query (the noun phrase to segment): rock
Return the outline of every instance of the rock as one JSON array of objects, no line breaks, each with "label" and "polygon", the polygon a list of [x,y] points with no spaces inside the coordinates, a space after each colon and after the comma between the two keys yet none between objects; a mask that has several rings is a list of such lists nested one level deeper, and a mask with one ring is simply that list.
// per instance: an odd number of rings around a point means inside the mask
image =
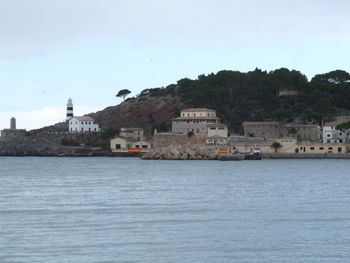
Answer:
[{"label": "rock", "polygon": [[160,148],[152,149],[148,152],[143,155],[141,159],[158,159],[179,160],[214,160],[218,159],[218,151],[217,147],[213,146],[199,145],[178,145],[176,146],[172,146]]}]

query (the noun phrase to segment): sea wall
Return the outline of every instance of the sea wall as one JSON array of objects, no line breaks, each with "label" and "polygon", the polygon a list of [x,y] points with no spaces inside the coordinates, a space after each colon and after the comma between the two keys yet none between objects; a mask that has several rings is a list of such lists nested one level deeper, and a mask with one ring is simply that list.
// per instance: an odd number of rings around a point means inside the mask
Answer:
[{"label": "sea wall", "polygon": [[262,153],[260,154],[263,159],[350,159],[350,153],[327,153],[321,154],[313,153],[315,154],[301,153]]}]

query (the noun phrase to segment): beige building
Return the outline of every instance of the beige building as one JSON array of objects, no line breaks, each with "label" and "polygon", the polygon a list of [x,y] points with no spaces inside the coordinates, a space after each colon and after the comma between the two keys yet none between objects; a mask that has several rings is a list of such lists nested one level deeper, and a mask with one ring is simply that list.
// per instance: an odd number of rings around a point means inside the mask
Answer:
[{"label": "beige building", "polygon": [[207,133],[208,137],[212,137],[216,136],[226,138],[228,137],[228,129],[227,125],[219,123],[215,123],[217,124],[211,124],[207,125],[208,128],[208,132]]},{"label": "beige building", "polygon": [[153,145],[149,142],[140,140],[136,140],[132,138],[125,138],[117,137],[119,138],[115,138],[110,141],[110,145],[112,152],[146,152],[150,150],[152,146]]},{"label": "beige building", "polygon": [[[232,145],[240,152],[250,152],[254,149],[259,149],[261,153],[275,153],[277,149],[277,153],[305,153],[309,154],[316,153],[314,154],[335,153],[348,153],[348,145],[344,144],[327,144],[307,142],[299,142],[294,138],[277,138],[279,139],[264,140],[260,140],[256,142],[250,141],[237,141]],[[278,142],[282,147],[275,149],[271,146],[274,142]]]}]

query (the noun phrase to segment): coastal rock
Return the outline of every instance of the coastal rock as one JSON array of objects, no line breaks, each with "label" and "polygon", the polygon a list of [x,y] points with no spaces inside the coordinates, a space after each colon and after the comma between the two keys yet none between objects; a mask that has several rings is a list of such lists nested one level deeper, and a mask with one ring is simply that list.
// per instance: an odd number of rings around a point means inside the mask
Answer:
[{"label": "coastal rock", "polygon": [[155,159],[176,160],[218,160],[218,151],[217,147],[213,146],[199,145],[175,145],[177,146],[172,146],[152,149],[148,152],[143,155],[141,159]]}]

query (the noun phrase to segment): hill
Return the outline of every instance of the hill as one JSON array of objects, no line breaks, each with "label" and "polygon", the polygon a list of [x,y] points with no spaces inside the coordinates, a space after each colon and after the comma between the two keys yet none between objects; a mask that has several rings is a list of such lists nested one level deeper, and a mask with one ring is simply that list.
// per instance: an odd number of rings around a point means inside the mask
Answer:
[{"label": "hill", "polygon": [[305,75],[298,71],[283,68],[270,72],[262,71],[258,69],[245,73],[237,71],[221,71],[215,74],[201,75],[196,79],[192,80],[187,78],[179,80],[176,84],[172,84],[166,87],[143,90],[136,98],[129,99],[130,102],[153,97],[173,96],[180,97],[183,104],[195,107],[205,107],[217,110],[218,114],[229,126],[231,130],[237,132],[241,131],[241,124],[245,121],[261,121],[266,120],[308,122],[320,124],[335,115],[348,115],[350,111],[350,74],[344,71],[339,70],[317,75],[309,81]]}]

